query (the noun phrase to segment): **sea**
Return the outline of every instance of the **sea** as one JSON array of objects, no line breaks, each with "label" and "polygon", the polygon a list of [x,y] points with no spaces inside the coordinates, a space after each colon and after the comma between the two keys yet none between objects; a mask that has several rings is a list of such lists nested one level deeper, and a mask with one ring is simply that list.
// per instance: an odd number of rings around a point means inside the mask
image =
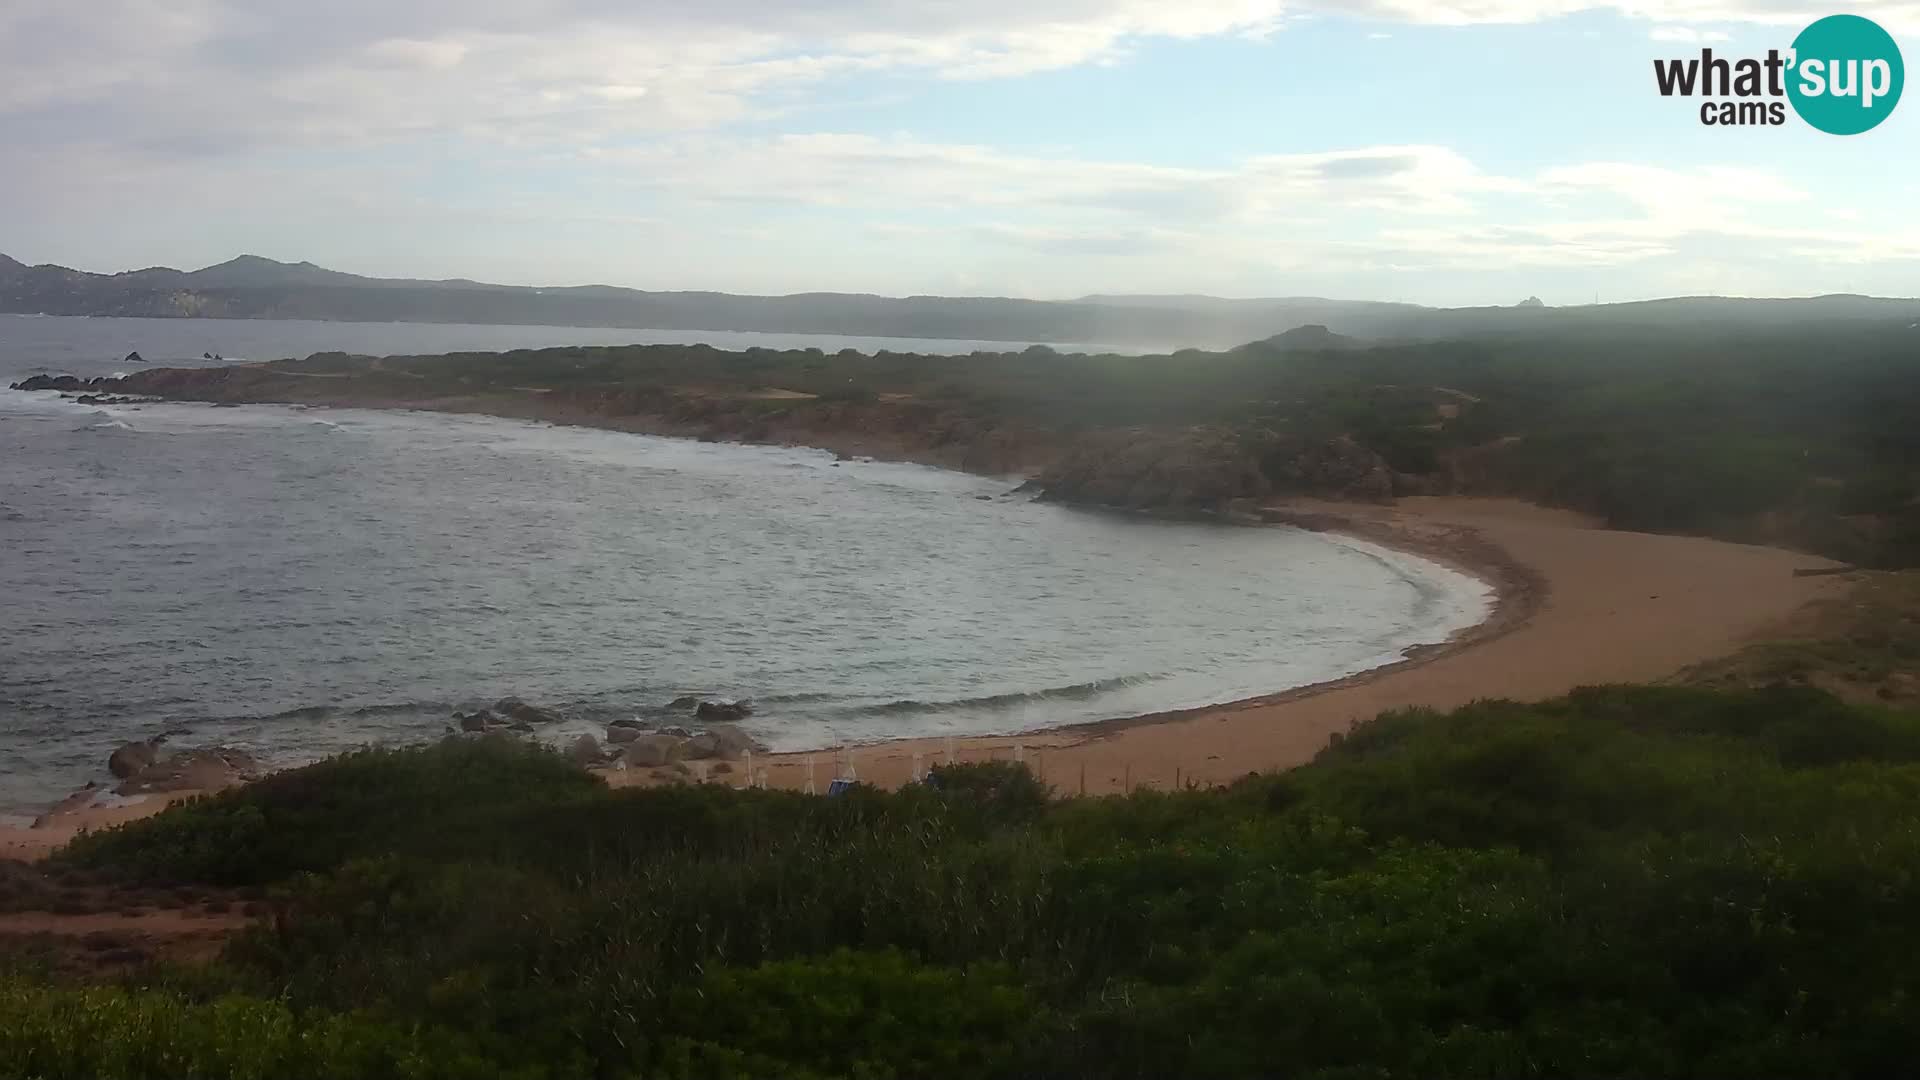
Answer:
[{"label": "sea", "polygon": [[[1019,732],[1234,700],[1359,673],[1476,623],[1489,611],[1490,589],[1470,576],[1365,542],[1292,529],[1152,520],[1043,503],[1014,490],[1021,481],[791,448],[706,443],[497,418],[399,411],[153,403],[94,407],[42,392],[0,390],[0,818],[25,818],[104,772],[116,745],[165,733],[173,746],[239,745],[273,766],[294,765],[364,745],[413,743],[441,737],[453,712],[514,695],[563,716],[541,736],[561,744],[624,717],[669,721],[667,703],[684,695],[751,701],[750,733],[777,750],[822,749],[900,737]],[[111,375],[145,366],[247,362],[336,350],[377,355],[648,342],[958,354],[1025,343],[551,327],[0,316],[0,387],[36,374]]]}]

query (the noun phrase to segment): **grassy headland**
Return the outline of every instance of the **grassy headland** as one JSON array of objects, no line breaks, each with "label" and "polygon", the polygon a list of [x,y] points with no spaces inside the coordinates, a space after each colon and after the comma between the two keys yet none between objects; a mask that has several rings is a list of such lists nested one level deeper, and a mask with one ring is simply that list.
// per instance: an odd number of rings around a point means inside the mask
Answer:
[{"label": "grassy headland", "polygon": [[1506,494],[1596,514],[1614,528],[1689,533],[1793,547],[1864,565],[1902,566],[1920,563],[1920,333],[1903,319],[1772,328],[1571,329],[1549,338],[1519,333],[1445,342],[1368,346],[1332,335],[1295,332],[1223,352],[1182,351],[1169,356],[1063,355],[1046,348],[955,357],[658,345],[379,358],[326,354],[260,366],[149,371],[92,389],[224,402],[283,401],[475,411],[714,439],[803,444],[989,472],[1028,472],[1055,498],[1188,513],[1279,493],[1371,499],[1403,494]]}]

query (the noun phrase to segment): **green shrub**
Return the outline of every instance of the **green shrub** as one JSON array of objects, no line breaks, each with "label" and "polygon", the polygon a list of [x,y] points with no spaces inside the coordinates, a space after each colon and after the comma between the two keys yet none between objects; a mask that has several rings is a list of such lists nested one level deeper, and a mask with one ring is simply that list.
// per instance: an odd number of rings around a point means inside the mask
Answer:
[{"label": "green shrub", "polygon": [[593,797],[605,789],[592,777],[547,749],[509,739],[447,740],[422,748],[360,750],[304,768],[282,771],[250,785],[180,803],[152,817],[77,839],[59,856],[64,863],[160,881],[187,881],[234,886],[275,882],[298,872],[327,870],[355,856],[482,836],[491,824],[526,808]]},{"label": "green shrub", "polygon": [[[364,1041],[451,1039],[467,1061],[620,1077],[1153,1076],[1884,1075],[1901,1071],[1920,1012],[1920,873],[1920,716],[1846,705],[1819,691],[1600,686],[1541,703],[1481,702],[1448,712],[1409,709],[1361,725],[1307,767],[1218,789],[1046,802],[1025,770],[1005,764],[936,770],[934,783],[833,798],[712,788],[609,792],[537,753],[461,747],[351,758],[86,841],[69,858],[191,878],[276,880],[274,917],[233,942],[223,965],[138,1008],[215,1009],[221,991],[252,995],[240,1013],[265,1047],[335,1023]],[[133,1076],[185,1050],[119,1035],[99,1040]],[[519,785],[490,799],[472,789],[476,778]],[[221,842],[244,849],[249,862],[213,857]],[[211,1073],[252,1066],[208,1057]],[[196,1012],[167,1030],[199,1031]]]},{"label": "green shrub", "polygon": [[532,1080],[561,1075],[538,1066],[504,1069],[479,1056],[470,1040],[454,1034],[351,1015],[297,1014],[278,1002],[234,996],[196,1004],[161,994],[110,989],[55,989],[0,982],[0,1077],[46,1080],[91,1080],[95,1078],[174,1080],[305,1080],[389,1077],[422,1080],[502,1078]]}]

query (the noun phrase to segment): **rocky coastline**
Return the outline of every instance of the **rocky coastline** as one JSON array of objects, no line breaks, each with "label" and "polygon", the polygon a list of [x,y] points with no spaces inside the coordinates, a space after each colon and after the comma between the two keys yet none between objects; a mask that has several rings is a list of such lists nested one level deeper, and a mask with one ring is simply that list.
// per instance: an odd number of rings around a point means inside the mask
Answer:
[{"label": "rocky coastline", "polygon": [[1022,477],[1025,489],[1053,501],[1184,516],[1220,516],[1246,500],[1301,496],[1378,503],[1400,494],[1433,494],[1429,479],[1396,473],[1380,455],[1344,433],[1309,435],[1245,425],[1104,428],[990,417],[951,403],[895,399],[824,401],[810,395],[722,394],[684,387],[607,388],[493,387],[474,391],[410,379],[393,369],[357,368],[347,372],[311,371],[272,364],[195,368],[155,368],[117,379],[42,375],[14,384],[12,389],[53,391],[85,404],[119,404],[150,400],[237,404],[288,404],[480,414],[711,441],[818,448],[850,457],[908,461],[988,475]]}]

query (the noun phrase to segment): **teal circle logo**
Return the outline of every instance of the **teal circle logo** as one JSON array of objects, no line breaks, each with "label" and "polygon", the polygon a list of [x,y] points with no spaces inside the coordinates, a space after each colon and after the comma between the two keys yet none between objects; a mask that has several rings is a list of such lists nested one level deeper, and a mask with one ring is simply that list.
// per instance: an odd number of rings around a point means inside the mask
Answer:
[{"label": "teal circle logo", "polygon": [[1804,121],[1823,132],[1839,135],[1861,134],[1875,127],[1892,113],[1904,87],[1904,63],[1893,37],[1872,20],[1853,15],[1833,15],[1810,24],[1793,42],[1794,60],[1787,90],[1792,106]]}]

